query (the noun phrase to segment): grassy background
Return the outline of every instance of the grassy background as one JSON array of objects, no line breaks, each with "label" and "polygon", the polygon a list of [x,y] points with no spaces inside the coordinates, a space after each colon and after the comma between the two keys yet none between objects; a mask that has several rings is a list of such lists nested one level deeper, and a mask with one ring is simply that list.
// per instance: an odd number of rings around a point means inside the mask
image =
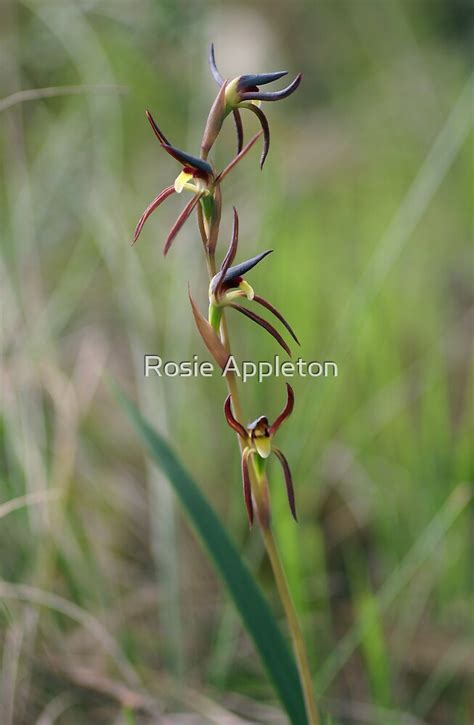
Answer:
[{"label": "grassy background", "polygon": [[[468,0],[338,0],[219,3],[160,0],[3,0],[0,7],[1,240],[0,275],[2,325],[0,452],[1,637],[0,702],[2,725],[134,722],[183,722],[281,722],[274,695],[224,593],[177,509],[166,481],[151,467],[129,425],[104,384],[109,373],[120,380],[159,429],[167,435],[223,518],[271,595],[271,579],[256,532],[248,533],[235,442],[220,413],[225,388],[219,379],[143,379],[143,354],[153,352],[173,361],[206,355],[194,327],[187,299],[188,279],[204,310],[206,285],[196,225],[186,225],[165,262],[161,248],[182,202],[172,197],[148,223],[136,248],[128,245],[136,220],[153,196],[176,177],[176,165],[161,151],[144,119],[148,107],[175,145],[196,153],[215,88],[205,62],[211,39],[224,76],[283,67],[305,73],[301,89],[288,101],[268,106],[273,146],[262,174],[254,150],[225,183],[222,245],[230,236],[230,207],[235,203],[241,216],[241,259],[271,246],[276,252],[251,274],[254,287],[284,311],[302,341],[302,358],[337,361],[339,378],[294,380],[297,405],[290,423],[281,428],[279,443],[292,464],[301,522],[297,528],[289,516],[279,469],[271,467],[275,526],[309,647],[322,706],[335,723],[469,723],[474,718],[472,609],[474,605],[472,467],[469,448],[472,413],[469,319],[472,312],[472,156],[470,55],[472,20]],[[243,359],[272,359],[276,345],[245,319],[230,319],[234,345]],[[266,410],[271,419],[283,404],[282,380],[246,384],[243,395],[249,420]],[[12,96],[18,89],[81,85],[82,92],[33,101]],[[222,165],[235,150],[231,123],[224,130],[215,161]],[[247,135],[258,126],[246,115]]]}]

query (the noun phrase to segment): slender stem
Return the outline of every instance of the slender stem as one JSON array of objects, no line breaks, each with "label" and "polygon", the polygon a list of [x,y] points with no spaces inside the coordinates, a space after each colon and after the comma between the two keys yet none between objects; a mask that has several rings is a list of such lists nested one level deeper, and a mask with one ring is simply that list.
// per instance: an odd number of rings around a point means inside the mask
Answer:
[{"label": "slender stem", "polygon": [[[283,566],[270,525],[266,526],[261,526],[262,535],[286,618],[290,634],[301,683],[309,725],[319,725],[319,718],[315,698],[309,662],[301,630],[288,585]],[[228,390],[232,397],[232,402],[236,419],[243,424],[242,408],[235,373],[231,371],[226,376],[226,382]],[[229,333],[224,311],[223,311],[220,328],[222,341],[228,353],[231,354],[231,347]],[[210,279],[215,273],[216,268],[214,254],[210,255],[204,244],[206,251],[206,261]],[[253,485],[259,479],[252,462],[250,468],[250,474]],[[208,234],[201,217],[200,230],[203,237]],[[244,444],[241,438],[237,433],[238,442],[241,452]],[[268,490],[268,482],[265,475],[264,487]]]},{"label": "slender stem", "polygon": [[310,725],[319,725],[319,719],[308,658],[304,641],[282,563],[271,527],[261,528],[266,550],[271,564],[274,577],[285,613],[292,641],[302,687],[308,719]]}]

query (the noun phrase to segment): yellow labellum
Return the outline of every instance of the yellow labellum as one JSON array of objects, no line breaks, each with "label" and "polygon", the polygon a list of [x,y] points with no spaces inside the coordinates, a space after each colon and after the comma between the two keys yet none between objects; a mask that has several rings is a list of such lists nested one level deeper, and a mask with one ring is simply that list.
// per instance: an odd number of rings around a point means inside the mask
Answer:
[{"label": "yellow labellum", "polygon": [[250,300],[250,301],[254,299],[254,291],[250,284],[249,284],[244,280],[242,280],[239,284],[239,289],[244,292],[244,293],[248,300]]},{"label": "yellow labellum", "polygon": [[187,172],[183,170],[178,176],[175,181],[174,184],[175,191],[178,193],[181,193],[185,186],[193,177],[192,173]]},{"label": "yellow labellum", "polygon": [[271,452],[271,438],[266,436],[256,436],[253,441],[257,450],[258,454],[263,458],[268,458]]}]

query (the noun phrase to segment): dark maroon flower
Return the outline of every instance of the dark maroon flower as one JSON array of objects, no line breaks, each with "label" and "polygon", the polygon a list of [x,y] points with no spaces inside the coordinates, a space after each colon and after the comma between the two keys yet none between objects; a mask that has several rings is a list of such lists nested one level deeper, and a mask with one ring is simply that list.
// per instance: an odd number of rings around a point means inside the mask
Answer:
[{"label": "dark maroon flower", "polygon": [[157,195],[145,210],[137,223],[134,234],[133,243],[137,240],[147,219],[172,193],[182,193],[183,189],[190,192],[194,195],[184,208],[169,233],[164,248],[164,254],[166,255],[176,236],[199,202],[205,203],[207,199],[212,205],[216,196],[216,187],[225,177],[233,167],[250,149],[261,134],[257,134],[237,155],[220,174],[216,174],[212,165],[207,161],[183,151],[171,145],[160,129],[148,110],[146,115],[153,130],[163,149],[171,156],[181,164],[181,171],[175,180],[173,185],[167,187]]},{"label": "dark maroon flower", "polygon": [[256,294],[243,276],[273,251],[267,250],[235,266],[230,266],[235,257],[237,251],[239,222],[237,212],[234,206],[234,220],[232,238],[226,255],[219,271],[211,280],[209,287],[209,322],[218,332],[223,307],[230,307],[238,311],[262,327],[274,337],[287,353],[291,356],[290,348],[275,327],[254,312],[235,302],[243,298],[261,305],[273,314],[285,327],[298,345],[299,343],[297,337],[289,324],[280,312],[266,299]]},{"label": "dark maroon flower", "polygon": [[269,152],[270,140],[270,132],[267,118],[260,107],[261,101],[276,101],[284,99],[293,93],[298,87],[302,79],[302,73],[298,74],[288,86],[278,91],[260,91],[260,86],[269,84],[287,75],[287,71],[281,71],[266,73],[241,75],[230,81],[225,81],[217,67],[215,59],[214,45],[211,44],[209,54],[209,63],[212,75],[220,87],[225,84],[225,115],[233,114],[237,135],[238,151],[243,147],[243,127],[239,110],[244,108],[253,112],[259,120],[264,136],[264,146],[260,161],[261,169]]},{"label": "dark maroon flower", "polygon": [[294,405],[294,394],[291,386],[287,383],[287,401],[285,407],[271,426],[266,416],[261,416],[251,423],[245,428],[234,416],[232,409],[232,400],[230,394],[226,399],[224,406],[224,412],[228,425],[240,436],[243,446],[241,459],[243,490],[249,524],[253,525],[254,511],[249,465],[250,458],[254,456],[258,459],[257,470],[262,470],[266,460],[272,452],[276,455],[283,469],[289,505],[293,518],[297,519],[294,491],[291,473],[287,459],[280,450],[273,445],[272,441],[274,436],[283,422],[292,412]]}]

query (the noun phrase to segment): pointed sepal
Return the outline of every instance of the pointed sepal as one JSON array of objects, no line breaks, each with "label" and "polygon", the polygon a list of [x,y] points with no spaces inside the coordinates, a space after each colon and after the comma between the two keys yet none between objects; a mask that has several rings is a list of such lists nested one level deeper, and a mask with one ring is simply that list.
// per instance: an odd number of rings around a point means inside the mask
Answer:
[{"label": "pointed sepal", "polygon": [[249,459],[253,452],[250,448],[245,448],[242,454],[241,462],[243,487],[244,499],[250,528],[252,527],[254,518],[251,485],[249,469]]},{"label": "pointed sepal", "polygon": [[252,311],[238,304],[229,303],[229,306],[237,310],[242,314],[250,319],[263,328],[274,338],[291,358],[291,351],[287,344],[278,331],[267,321]]},{"label": "pointed sepal", "polygon": [[196,194],[187,204],[173,225],[169,233],[164,247],[163,254],[166,256],[174,240],[186,221],[189,217],[199,201],[201,197],[201,195]]},{"label": "pointed sepal", "polygon": [[162,191],[155,198],[144,211],[137,224],[134,233],[132,244],[135,244],[141,232],[144,225],[151,214],[171,195],[175,192],[174,186],[169,186]]},{"label": "pointed sepal", "polygon": [[236,419],[233,413],[232,408],[232,401],[231,394],[229,394],[226,399],[224,405],[224,412],[228,425],[245,441],[248,437],[248,433],[241,423]]},{"label": "pointed sepal", "polygon": [[282,323],[295,341],[299,345],[301,345],[296,335],[290,325],[280,312],[268,301],[264,298],[258,295],[254,295],[253,300],[267,309]]},{"label": "pointed sepal", "polygon": [[300,85],[302,79],[302,75],[300,72],[296,77],[291,84],[290,84],[285,88],[279,91],[269,92],[257,90],[256,91],[252,90],[241,93],[241,99],[245,101],[248,100],[275,101],[281,100],[291,95]]},{"label": "pointed sepal", "polygon": [[282,452],[277,448],[273,447],[273,451],[279,460],[283,470],[284,474],[288,500],[291,512],[293,517],[295,521],[298,521],[297,517],[295,499],[294,490],[291,472],[288,462],[286,458]]},{"label": "pointed sepal", "polygon": [[292,387],[286,382],[287,394],[287,400],[284,408],[270,427],[269,431],[271,436],[275,435],[280,426],[284,421],[284,420],[290,416],[293,410],[294,406],[294,392]]},{"label": "pointed sepal", "polygon": [[209,49],[208,58],[210,69],[214,79],[218,85],[221,85],[225,82],[219,71],[216,64],[214,44],[212,42]]}]

